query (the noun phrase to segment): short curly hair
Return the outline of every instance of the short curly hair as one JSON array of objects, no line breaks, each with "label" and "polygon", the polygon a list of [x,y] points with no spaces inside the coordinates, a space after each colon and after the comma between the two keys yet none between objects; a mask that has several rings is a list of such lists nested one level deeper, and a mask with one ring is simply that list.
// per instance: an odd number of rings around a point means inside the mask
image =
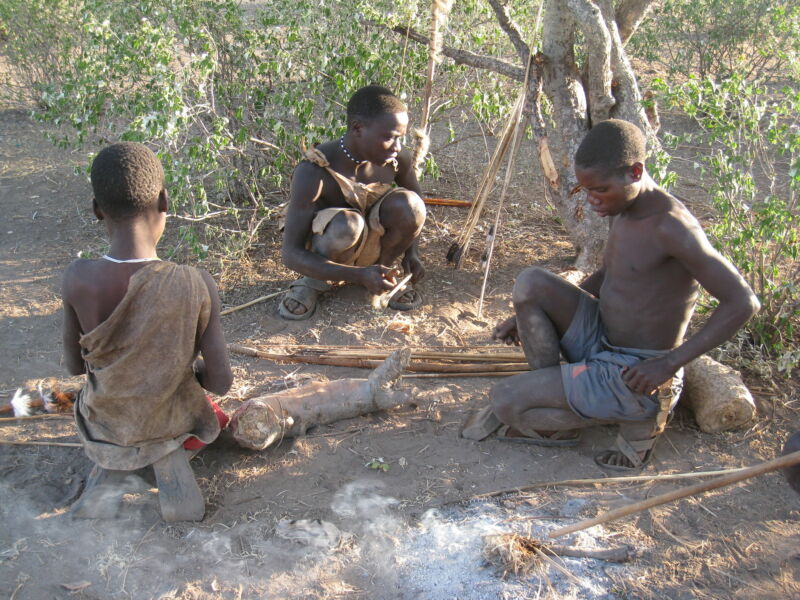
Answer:
[{"label": "short curly hair", "polygon": [[370,120],[383,114],[407,112],[407,106],[392,91],[385,87],[377,85],[370,85],[361,88],[352,95],[347,105],[347,121],[348,127],[352,126],[353,122],[358,119]]},{"label": "short curly hair", "polygon": [[132,217],[142,213],[157,202],[160,193],[164,188],[164,173],[162,165],[152,150],[140,143],[128,142],[121,142],[106,147],[97,155],[92,163],[90,177],[95,199],[98,205],[107,216],[120,219]]},{"label": "short curly hair", "polygon": [[619,119],[609,119],[596,124],[583,139],[575,155],[575,167],[586,169],[600,169],[610,174],[621,174],[629,167],[638,162],[644,163],[646,156],[646,139],[641,130],[635,124]]}]

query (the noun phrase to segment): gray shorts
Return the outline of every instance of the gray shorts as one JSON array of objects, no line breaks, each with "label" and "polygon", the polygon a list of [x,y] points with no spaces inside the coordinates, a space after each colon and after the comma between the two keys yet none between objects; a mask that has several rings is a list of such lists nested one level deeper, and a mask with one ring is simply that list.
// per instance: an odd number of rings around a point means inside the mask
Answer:
[{"label": "gray shorts", "polygon": [[[659,409],[658,392],[648,395],[635,393],[629,389],[622,379],[623,368],[632,366],[646,359],[664,356],[669,351],[640,349],[613,346],[607,340],[601,319],[598,300],[582,295],[572,321],[560,342],[562,352],[568,363],[561,365],[562,380],[567,401],[574,412],[583,418],[607,421],[644,421],[656,418]],[[672,387],[673,393],[672,408],[676,404],[682,387],[683,373],[682,368],[673,378]]]}]

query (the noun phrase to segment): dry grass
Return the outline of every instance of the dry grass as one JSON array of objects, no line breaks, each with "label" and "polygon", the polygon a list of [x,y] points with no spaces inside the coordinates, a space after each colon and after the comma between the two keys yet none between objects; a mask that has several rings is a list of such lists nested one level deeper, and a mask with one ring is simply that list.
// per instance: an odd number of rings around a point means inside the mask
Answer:
[{"label": "dry grass", "polygon": [[516,576],[526,576],[541,562],[540,557],[543,550],[544,544],[532,538],[522,536],[513,534],[499,534],[484,536],[484,542],[483,557],[488,564],[494,567],[504,578],[510,573]]}]

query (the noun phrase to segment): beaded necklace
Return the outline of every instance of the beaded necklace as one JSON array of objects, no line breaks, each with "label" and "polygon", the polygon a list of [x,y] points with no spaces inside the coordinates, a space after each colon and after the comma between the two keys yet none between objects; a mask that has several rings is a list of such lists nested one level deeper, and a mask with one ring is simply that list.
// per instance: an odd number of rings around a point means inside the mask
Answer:
[{"label": "beaded necklace", "polygon": [[160,261],[161,259],[157,257],[139,258],[129,259],[123,260],[114,258],[108,255],[104,255],[100,258],[107,260],[111,262],[120,264],[125,263],[140,263],[154,261]]},{"label": "beaded necklace", "polygon": [[367,160],[358,160],[352,156],[350,152],[347,149],[344,143],[344,136],[342,136],[339,141],[340,147],[345,155],[352,161],[358,165],[362,165],[370,161]]}]

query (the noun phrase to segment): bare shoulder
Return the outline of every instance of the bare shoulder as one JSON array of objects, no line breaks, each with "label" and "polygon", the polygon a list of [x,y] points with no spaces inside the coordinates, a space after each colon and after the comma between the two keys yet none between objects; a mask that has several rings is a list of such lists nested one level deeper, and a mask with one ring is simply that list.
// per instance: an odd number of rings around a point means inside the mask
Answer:
[{"label": "bare shoulder", "polygon": [[97,261],[89,259],[77,259],[68,265],[64,273],[62,281],[62,295],[67,302],[71,298],[86,292],[89,288],[93,288],[97,280],[96,273]]},{"label": "bare shoulder", "polygon": [[318,183],[323,177],[325,173],[323,168],[305,159],[299,162],[294,169],[292,182],[293,184],[298,183],[302,185],[309,183]]},{"label": "bare shoulder", "polygon": [[696,271],[703,265],[726,262],[709,241],[699,221],[679,199],[669,196],[668,210],[659,215],[655,229],[654,237],[666,254],[675,258],[691,271]]}]

